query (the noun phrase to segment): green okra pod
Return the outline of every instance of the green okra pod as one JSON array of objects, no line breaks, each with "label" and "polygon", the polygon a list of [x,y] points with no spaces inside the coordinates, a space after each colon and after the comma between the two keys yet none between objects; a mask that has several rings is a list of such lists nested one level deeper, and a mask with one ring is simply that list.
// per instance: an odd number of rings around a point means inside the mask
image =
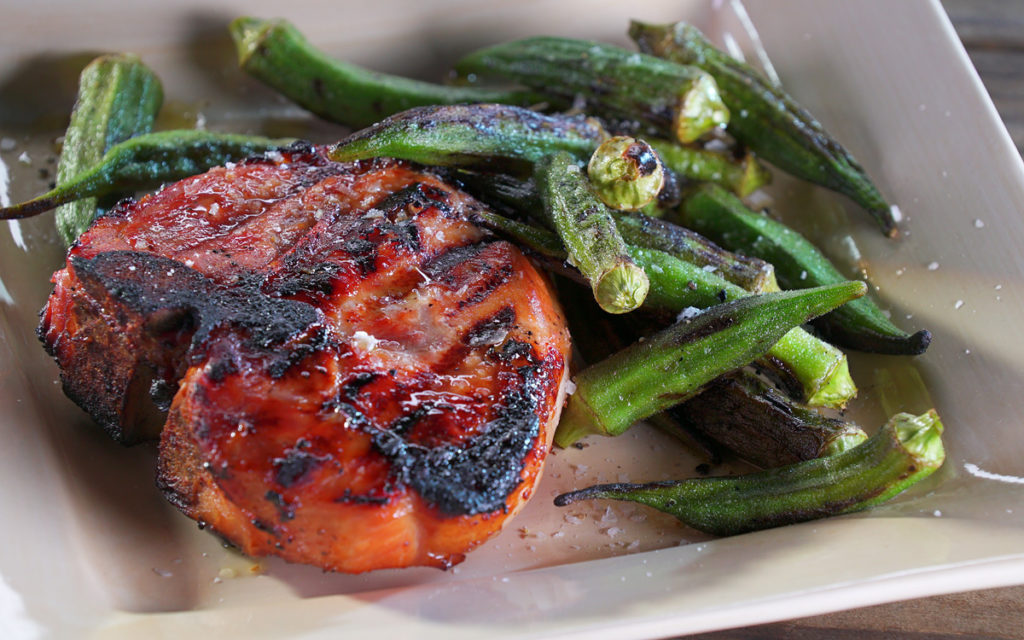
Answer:
[{"label": "green okra pod", "polygon": [[141,190],[197,174],[224,163],[286,146],[295,141],[288,139],[272,139],[255,136],[217,133],[197,130],[172,130],[155,133],[143,134],[112,146],[104,155],[98,164],[38,197],[0,210],[0,219],[25,218],[82,198],[100,197],[119,192]]},{"label": "green okra pod", "polygon": [[614,136],[601,143],[591,156],[587,166],[587,174],[596,194],[609,208],[626,211],[636,211],[655,201],[665,185],[665,171],[658,156],[647,142],[627,136]]},{"label": "green okra pod", "polygon": [[[566,318],[575,351],[582,359],[583,366],[596,363],[625,348],[643,336],[656,332],[661,326],[651,315],[634,313],[617,315],[603,314],[590,293],[576,283],[564,278],[556,278],[555,282],[562,308]],[[721,459],[721,447],[692,428],[690,424],[673,419],[667,411],[648,417],[645,421],[680,440],[685,445],[706,460],[717,464]]]},{"label": "green okra pod", "polygon": [[[703,268],[752,293],[757,293],[778,290],[772,266],[762,260],[729,252],[699,234],[670,222],[640,214],[631,214],[612,211],[616,226],[626,243],[641,248],[656,249]],[[505,174],[490,174],[461,172],[453,176],[463,187],[490,203],[502,205],[524,216],[533,215],[544,206],[532,180],[520,180]],[[559,241],[553,236],[555,246]],[[531,241],[522,241],[528,246]],[[517,232],[507,231],[514,236]],[[523,224],[511,220],[516,225]]]},{"label": "green okra pod", "polygon": [[[857,388],[850,375],[846,356],[840,350],[797,327],[784,335],[758,363],[777,375],[782,383],[794,386],[792,392],[810,406],[841,408],[857,394]],[[704,308],[749,295],[746,291],[710,271],[662,251],[627,244],[628,253],[648,276],[650,287],[644,302],[645,308],[679,314],[689,308]],[[568,256],[557,235],[546,230],[493,213],[482,212],[475,215],[479,223],[509,237],[544,258],[556,261],[555,270]],[[577,272],[561,270],[570,277]]]},{"label": "green okra pod", "polygon": [[665,165],[679,176],[693,181],[717,183],[731,190],[741,197],[745,197],[763,186],[770,184],[772,176],[769,170],[751,153],[747,153],[742,160],[738,161],[722,153],[679,145],[666,140],[648,139],[649,144],[657,151]]},{"label": "green okra pod", "polygon": [[[783,287],[793,289],[810,287],[846,280],[836,267],[810,242],[794,230],[768,216],[748,209],[737,197],[718,186],[707,184],[696,188],[685,200],[679,211],[682,223],[734,251],[762,258],[774,265],[777,278]],[[842,346],[863,351],[900,355],[919,355],[927,349],[932,335],[925,329],[911,334],[894,325],[873,300],[866,296],[815,321],[815,326],[830,340]]]},{"label": "green okra pod", "polygon": [[[110,147],[133,136],[150,131],[163,100],[162,86],[156,75],[134,54],[120,53],[98,57],[85,67],[80,75],[77,99],[64,138],[56,175],[56,185],[65,184],[75,176],[95,166]],[[88,228],[97,216],[99,204],[96,198],[92,197],[61,205],[55,213],[55,222],[58,232],[67,247],[72,244],[78,236]]]},{"label": "green okra pod", "polygon": [[635,264],[628,254],[626,245],[619,234],[610,211],[595,195],[587,178],[568,152],[560,151],[546,158],[537,165],[535,176],[544,206],[544,212],[566,247],[569,262],[577,267],[591,285],[598,304],[609,313],[625,313],[640,306],[648,293],[649,282],[644,270]]},{"label": "green okra pod", "polygon": [[591,118],[567,116],[548,116],[520,107],[497,104],[474,104],[418,107],[392,116],[366,129],[356,132],[332,147],[328,154],[334,160],[342,162],[378,157],[393,157],[430,165],[503,170],[529,174],[534,164],[555,151],[567,151],[577,158],[587,158],[607,135],[600,123]]},{"label": "green okra pod", "polygon": [[353,127],[369,126],[385,117],[417,106],[470,103],[507,103],[527,106],[544,100],[531,92],[491,90],[469,87],[446,86],[375,72],[331,58],[314,48],[294,26],[283,20],[263,20],[251,17],[239,17],[230,24],[230,31],[236,45],[240,65],[242,69],[306,109],[327,120]]},{"label": "green okra pod", "polygon": [[[850,375],[846,356],[840,350],[798,327],[782,336],[761,361],[778,374],[782,383],[795,383],[794,394],[807,404],[818,407],[842,408],[858,391]],[[652,284],[644,306],[680,313],[689,308],[706,308],[721,302],[751,295],[709,270],[701,268],[658,250],[630,246],[630,254],[636,263],[643,267]]]},{"label": "green okra pod", "polygon": [[930,475],[943,464],[945,454],[941,439],[943,425],[934,410],[922,415],[896,414],[873,436],[859,445],[835,455],[741,476],[702,478],[644,484],[618,484],[598,485],[555,497],[555,505],[564,506],[580,500],[599,499],[625,500],[647,505],[672,515],[690,527],[719,536],[732,535],[858,511],[883,503]]},{"label": "green okra pod", "polygon": [[574,379],[576,390],[567,404],[555,436],[555,443],[564,447],[587,435],[618,436],[636,422],[692,397],[705,385],[721,375],[745,366],[766,353],[784,335],[804,322],[863,294],[866,286],[858,281],[798,292],[778,292],[746,297],[713,307],[651,336],[580,372]]},{"label": "green okra pod", "polygon": [[861,166],[843,146],[826,132],[817,120],[781,88],[771,83],[755,70],[712,46],[696,28],[686,23],[655,25],[633,21],[628,32],[642,51],[671,61],[698,66],[714,76],[724,101],[733,114],[728,129],[740,142],[777,167],[797,177],[826,187],[846,195],[870,213],[885,234],[893,238],[898,232],[891,208]]},{"label": "green okra pod", "polygon": [[739,457],[762,468],[772,468],[842,452],[863,442],[868,436],[857,425],[823,415],[794,403],[749,372],[743,371],[717,379],[694,398],[672,408],[672,416],[684,426],[687,434],[698,433],[735,453]]},{"label": "green okra pod", "polygon": [[725,280],[751,293],[778,291],[773,266],[762,260],[727,251],[694,231],[667,221],[638,214],[615,214],[616,225],[624,240],[630,245],[664,252],[719,276]]},{"label": "green okra pod", "polygon": [[497,79],[527,86],[548,97],[556,106],[569,107],[582,101],[586,112],[611,119],[639,123],[673,139],[688,143],[729,121],[729,112],[720,98],[716,84],[710,75],[693,66],[682,65],[601,43],[563,38],[537,37],[497,45],[471,53],[456,64],[455,69],[462,78]]}]

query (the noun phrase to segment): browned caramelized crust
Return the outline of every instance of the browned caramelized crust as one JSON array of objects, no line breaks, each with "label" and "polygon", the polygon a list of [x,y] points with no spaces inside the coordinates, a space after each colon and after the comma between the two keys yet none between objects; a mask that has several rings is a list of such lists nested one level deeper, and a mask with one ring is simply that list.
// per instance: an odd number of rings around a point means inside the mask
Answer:
[{"label": "browned caramelized crust", "polygon": [[479,203],[430,175],[390,160],[344,166],[327,161],[318,148],[298,147],[182,181],[99,220],[72,250],[43,315],[39,334],[61,366],[66,391],[121,441],[134,441],[152,433],[138,397],[150,396],[170,410],[161,438],[158,482],[172,503],[253,555],[274,554],[290,560],[348,572],[415,565],[447,566],[494,533],[524,504],[536,484],[560,407],[569,346],[563,320],[543,278],[513,245],[493,239],[466,220]]}]

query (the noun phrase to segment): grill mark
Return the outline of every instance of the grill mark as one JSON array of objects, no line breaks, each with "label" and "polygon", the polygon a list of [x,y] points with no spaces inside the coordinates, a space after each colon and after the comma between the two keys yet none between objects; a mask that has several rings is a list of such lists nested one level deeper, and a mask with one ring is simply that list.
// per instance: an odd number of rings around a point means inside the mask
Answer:
[{"label": "grill mark", "polygon": [[482,427],[479,433],[460,446],[448,444],[430,448],[408,442],[397,432],[384,430],[374,434],[372,441],[374,448],[389,461],[389,469],[399,483],[410,487],[446,515],[472,515],[506,510],[506,500],[516,489],[521,481],[521,474],[540,430],[537,398],[541,389],[541,379],[532,368],[521,368],[520,373],[525,375],[520,385],[508,392],[496,412],[497,417]]},{"label": "grill mark", "polygon": [[479,242],[472,244],[445,248],[445,250],[429,259],[428,261],[421,265],[421,269],[432,279],[449,284],[453,283],[454,279],[451,273],[454,269],[477,256],[490,245],[486,242]]},{"label": "grill mark", "polygon": [[488,298],[498,289],[509,282],[513,278],[515,271],[511,264],[502,264],[496,268],[492,268],[489,272],[482,288],[476,291],[469,297],[459,301],[457,306],[461,310],[479,304]]},{"label": "grill mark", "polygon": [[467,333],[463,339],[463,343],[470,347],[478,347],[498,344],[503,341],[515,323],[515,312],[511,306],[506,306],[489,318],[477,322]]},{"label": "grill mark", "polygon": [[352,378],[343,384],[342,389],[342,393],[350,400],[355,400],[359,394],[363,387],[367,386],[379,377],[379,374],[372,372],[362,372],[357,374]]}]

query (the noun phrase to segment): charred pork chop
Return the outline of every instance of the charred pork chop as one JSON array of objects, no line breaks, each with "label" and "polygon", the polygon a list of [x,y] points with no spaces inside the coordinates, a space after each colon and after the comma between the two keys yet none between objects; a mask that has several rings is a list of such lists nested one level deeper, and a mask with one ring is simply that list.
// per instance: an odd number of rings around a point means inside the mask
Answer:
[{"label": "charred pork chop", "polygon": [[65,268],[54,274],[54,290],[42,315],[40,336],[61,367],[65,391],[120,441],[131,442],[156,436],[147,404],[170,410],[160,434],[158,484],[180,510],[253,555],[272,555],[346,573],[415,565],[448,566],[499,530],[534,491],[561,406],[569,346],[563,319],[543,277],[516,248],[481,231],[469,220],[481,204],[431,175],[393,160],[340,165],[327,160],[320,148],[297,146],[181,181],[99,219],[70,251]]}]

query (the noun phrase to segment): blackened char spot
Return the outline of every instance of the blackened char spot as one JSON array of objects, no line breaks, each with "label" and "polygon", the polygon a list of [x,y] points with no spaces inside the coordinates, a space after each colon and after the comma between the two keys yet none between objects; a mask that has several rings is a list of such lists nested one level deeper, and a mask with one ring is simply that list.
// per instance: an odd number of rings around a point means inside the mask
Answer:
[{"label": "blackened char spot", "polygon": [[465,344],[471,347],[477,347],[502,343],[515,322],[515,311],[510,307],[505,307],[489,318],[478,322],[470,329],[464,339]]},{"label": "blackened char spot", "polygon": [[363,275],[368,275],[376,270],[377,244],[365,238],[357,237],[348,238],[344,243],[343,248],[354,260]]},{"label": "blackened char spot", "polygon": [[414,216],[429,207],[435,207],[443,213],[449,213],[451,208],[448,202],[448,193],[438,188],[423,183],[417,182],[388,195],[374,206],[384,212],[391,219],[395,219],[398,213],[403,212],[410,216]]},{"label": "blackened char spot", "polygon": [[643,143],[635,142],[627,147],[625,154],[626,157],[634,161],[641,175],[646,176],[652,174],[658,168],[659,164],[658,159],[649,145]]},{"label": "blackened char spot", "polygon": [[341,496],[335,499],[335,502],[353,504],[383,505],[389,503],[389,498],[387,495],[361,494],[356,494],[352,493],[351,489],[346,488]]},{"label": "blackened char spot", "polygon": [[275,480],[281,487],[288,488],[298,481],[315,467],[325,461],[325,457],[317,456],[297,448],[291,448],[286,451],[284,457],[275,458],[272,463],[275,470]]},{"label": "blackened char spot", "polygon": [[355,400],[362,388],[371,383],[378,377],[378,374],[371,372],[361,372],[343,384],[342,391],[349,400]]},{"label": "blackened char spot", "polygon": [[450,271],[479,254],[488,245],[484,243],[475,243],[475,244],[449,248],[432,258],[422,266],[422,271],[432,279],[444,282],[451,282]]},{"label": "blackened char spot", "polygon": [[91,258],[71,257],[71,263],[81,283],[95,297],[103,299],[107,293],[126,309],[148,320],[158,319],[157,324],[163,328],[169,316],[179,312],[190,316],[188,320],[196,328],[192,336],[192,349],[196,350],[216,327],[231,326],[247,330],[250,346],[262,349],[281,343],[299,334],[317,321],[317,314],[313,307],[305,303],[269,297],[247,282],[228,288],[221,287],[200,273],[178,261],[152,254],[132,251],[110,251]]},{"label": "blackened char spot", "polygon": [[409,442],[397,432],[384,430],[376,433],[373,438],[374,447],[390,461],[392,472],[402,484],[409,486],[447,515],[469,515],[494,512],[505,508],[506,499],[519,485],[526,458],[539,434],[540,421],[536,413],[540,379],[530,370],[520,387],[508,393],[497,411],[497,418],[482,427],[481,432],[462,446],[449,444],[431,448]]}]

